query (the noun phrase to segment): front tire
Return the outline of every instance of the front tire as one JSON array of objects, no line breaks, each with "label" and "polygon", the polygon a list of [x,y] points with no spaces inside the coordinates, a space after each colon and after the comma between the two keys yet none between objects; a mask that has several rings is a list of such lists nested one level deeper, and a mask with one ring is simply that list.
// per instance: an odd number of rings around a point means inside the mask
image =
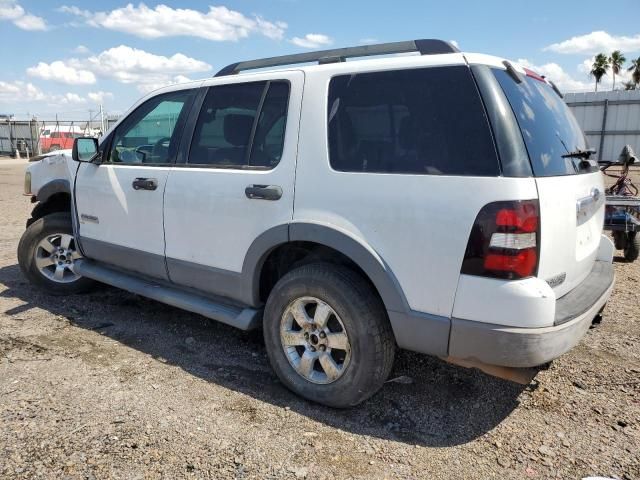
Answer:
[{"label": "front tire", "polygon": [[369,284],[353,271],[341,266],[322,263],[300,266],[286,274],[274,287],[267,301],[264,316],[264,338],[271,365],[284,385],[304,398],[332,407],[343,408],[357,405],[378,391],[390,374],[395,354],[395,340],[382,303]]},{"label": "front tire", "polygon": [[74,238],[70,212],[57,212],[45,216],[35,221],[29,225],[21,237],[18,248],[18,262],[23,273],[32,284],[49,294],[60,295],[69,295],[86,291],[94,285],[94,281],[80,276],[74,272],[74,262],[82,257]]}]

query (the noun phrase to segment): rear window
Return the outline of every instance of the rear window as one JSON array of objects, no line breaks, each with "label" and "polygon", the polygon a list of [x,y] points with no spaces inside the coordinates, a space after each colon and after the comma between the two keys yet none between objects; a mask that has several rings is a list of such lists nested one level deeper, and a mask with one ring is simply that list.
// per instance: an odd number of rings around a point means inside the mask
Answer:
[{"label": "rear window", "polygon": [[453,66],[344,75],[332,78],[329,88],[328,119],[329,154],[331,167],[338,171],[448,175],[494,176],[499,174],[498,160],[487,118],[469,69],[464,66]]},{"label": "rear window", "polygon": [[556,176],[590,172],[598,169],[595,161],[589,162],[589,168],[580,168],[580,158],[563,158],[567,153],[589,148],[585,137],[570,109],[548,84],[528,76],[519,84],[505,71],[495,69],[494,73],[507,97],[516,117],[525,142],[535,176]]}]

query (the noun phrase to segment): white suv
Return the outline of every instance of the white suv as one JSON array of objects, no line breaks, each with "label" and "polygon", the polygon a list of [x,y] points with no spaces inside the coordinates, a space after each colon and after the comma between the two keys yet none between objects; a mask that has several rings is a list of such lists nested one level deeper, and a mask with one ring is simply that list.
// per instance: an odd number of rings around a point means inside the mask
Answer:
[{"label": "white suv", "polygon": [[[379,389],[391,370],[396,346],[492,372],[544,364],[575,346],[606,302],[614,283],[612,242],[602,235],[604,208],[603,180],[578,125],[553,84],[529,70],[500,58],[462,52],[440,40],[420,40],[333,50],[236,63],[207,80],[163,88],[140,100],[103,139],[77,138],[73,152],[61,152],[29,165],[25,186],[36,205],[17,252],[23,273],[35,284],[56,295],[79,292],[98,280],[244,329],[262,326],[270,362],[283,384],[308,399],[339,408],[358,404]],[[376,56],[356,62],[346,58]]]}]

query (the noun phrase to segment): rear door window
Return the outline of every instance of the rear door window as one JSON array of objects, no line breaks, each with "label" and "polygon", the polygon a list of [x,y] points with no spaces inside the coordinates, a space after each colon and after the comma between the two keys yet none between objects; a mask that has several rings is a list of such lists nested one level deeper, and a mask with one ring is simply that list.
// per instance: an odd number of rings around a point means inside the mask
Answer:
[{"label": "rear door window", "polygon": [[588,149],[585,137],[570,109],[547,83],[528,76],[522,76],[522,83],[518,83],[504,70],[495,69],[494,74],[504,91],[517,119],[530,159],[534,175],[538,177],[568,175],[579,173],[588,173],[597,170],[597,163],[593,161],[581,163],[581,159],[562,157],[570,152]]},{"label": "rear door window", "polygon": [[447,175],[492,176],[499,175],[499,164],[488,121],[478,91],[467,66],[451,66],[334,76],[329,85],[328,128],[330,161],[332,168],[339,171]]},{"label": "rear door window", "polygon": [[188,164],[205,165],[221,168],[244,168],[253,167],[270,169],[278,164],[282,155],[289,94],[289,83],[285,81],[263,81],[215,86],[210,88],[205,98],[196,124],[188,160]]}]

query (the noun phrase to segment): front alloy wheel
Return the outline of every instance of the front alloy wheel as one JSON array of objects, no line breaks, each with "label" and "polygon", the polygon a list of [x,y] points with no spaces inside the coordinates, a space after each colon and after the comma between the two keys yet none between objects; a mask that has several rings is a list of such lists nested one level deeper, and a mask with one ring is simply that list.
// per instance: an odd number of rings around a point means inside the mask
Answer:
[{"label": "front alloy wheel", "polygon": [[89,289],[95,284],[93,280],[80,276],[76,271],[76,263],[82,256],[74,237],[70,212],[55,212],[29,223],[19,242],[18,251],[18,259],[20,267],[23,273],[32,284],[40,288],[49,294],[64,295],[79,293]]},{"label": "front alloy wheel", "polygon": [[51,281],[59,283],[68,283],[73,282],[79,279],[80,275],[76,274],[74,270],[75,261],[83,257],[76,247],[75,240],[72,235],[65,233],[56,233],[47,236],[39,242],[34,252],[35,258],[35,263],[40,273]]}]

